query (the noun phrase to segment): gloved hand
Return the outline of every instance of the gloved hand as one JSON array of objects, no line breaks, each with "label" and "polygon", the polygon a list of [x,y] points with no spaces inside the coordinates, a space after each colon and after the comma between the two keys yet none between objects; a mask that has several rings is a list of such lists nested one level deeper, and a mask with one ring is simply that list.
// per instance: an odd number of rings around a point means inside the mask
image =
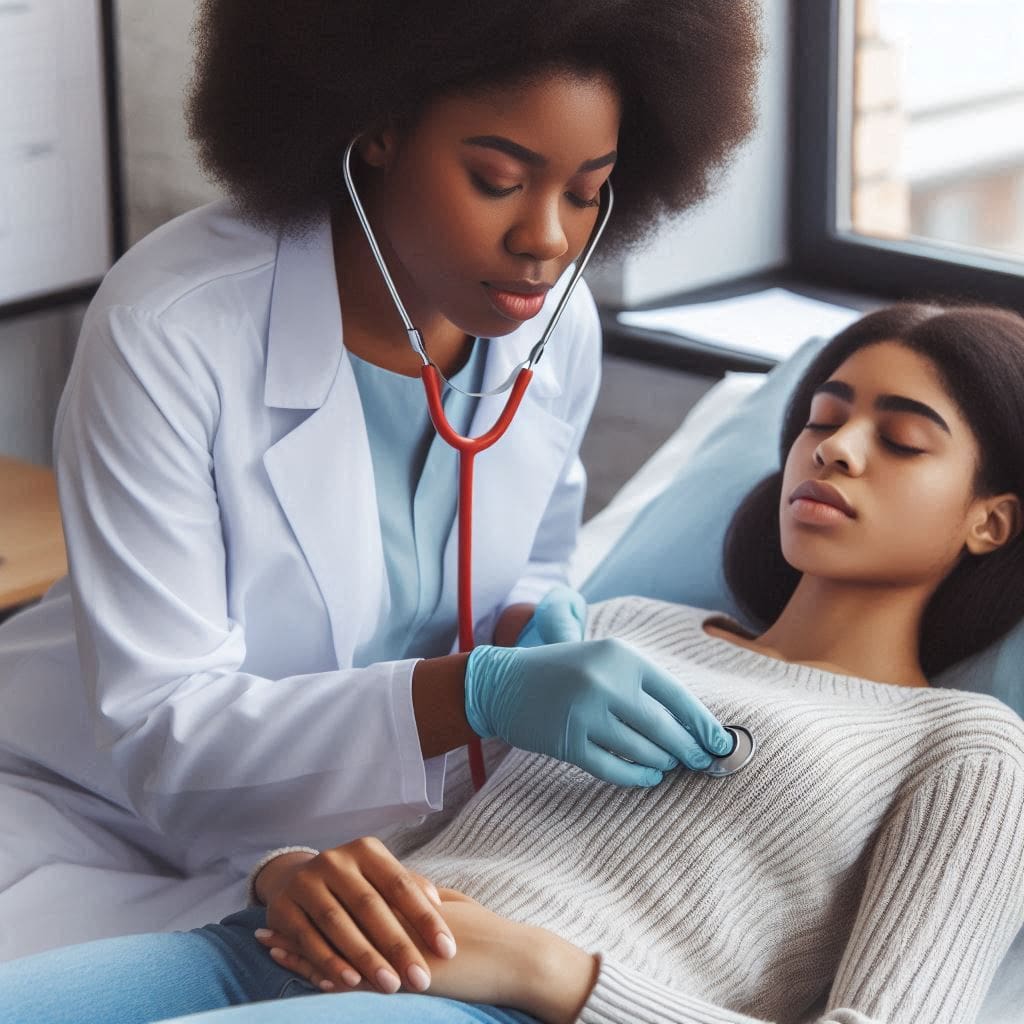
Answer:
[{"label": "gloved hand", "polygon": [[710,753],[727,754],[734,745],[731,737],[705,706],[678,681],[624,642],[613,638],[529,648],[476,647],[468,659],[465,682],[465,711],[470,726],[481,737],[499,736],[512,745],[573,763],[601,779],[620,785],[652,786],[661,782],[664,773],[681,763],[697,771],[710,765]]},{"label": "gloved hand", "polygon": [[579,593],[566,585],[558,585],[548,592],[535,609],[532,617],[520,633],[514,646],[524,648],[549,644],[583,640],[587,614],[586,599]]}]

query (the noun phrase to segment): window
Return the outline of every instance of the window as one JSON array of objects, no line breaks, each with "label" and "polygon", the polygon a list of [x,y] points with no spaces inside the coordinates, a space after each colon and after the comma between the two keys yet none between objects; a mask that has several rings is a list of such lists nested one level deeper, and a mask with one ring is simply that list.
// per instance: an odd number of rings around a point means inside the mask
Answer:
[{"label": "window", "polygon": [[1024,310],[1024,44],[1024,5],[1018,0],[797,0],[796,90],[797,160],[793,201],[794,264],[801,275],[857,289],[897,295],[944,295],[1001,302]]}]

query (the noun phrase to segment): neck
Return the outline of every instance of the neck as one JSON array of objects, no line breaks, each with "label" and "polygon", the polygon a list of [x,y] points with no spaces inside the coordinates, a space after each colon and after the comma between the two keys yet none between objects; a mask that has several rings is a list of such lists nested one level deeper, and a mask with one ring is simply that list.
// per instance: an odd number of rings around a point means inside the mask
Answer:
[{"label": "neck", "polygon": [[[331,215],[333,249],[345,348],[366,361],[406,376],[419,376],[423,363],[412,347],[407,333],[354,210],[348,202],[338,203]],[[407,274],[379,227],[369,197],[364,197],[367,215],[385,261],[412,322],[420,331],[430,357],[446,376],[450,376],[465,363],[473,340],[429,306]]]},{"label": "neck", "polygon": [[860,587],[804,575],[779,618],[755,641],[758,648],[783,660],[802,663],[882,682],[911,686],[929,686],[920,665],[918,650],[921,618],[930,593],[910,589],[896,590],[877,587]]}]

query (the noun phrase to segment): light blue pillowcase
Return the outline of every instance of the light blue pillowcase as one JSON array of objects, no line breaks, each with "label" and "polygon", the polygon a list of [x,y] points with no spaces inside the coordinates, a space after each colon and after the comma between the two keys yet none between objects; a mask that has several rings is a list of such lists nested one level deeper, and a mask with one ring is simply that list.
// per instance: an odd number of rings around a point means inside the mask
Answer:
[{"label": "light blue pillowcase", "polygon": [[723,542],[733,513],[755,484],[779,467],[778,452],[785,406],[796,384],[827,340],[813,337],[767,375],[764,384],[738,404],[734,412],[692,455],[665,490],[642,509],[614,548],[585,581],[581,591],[590,602],[632,594],[726,612],[749,627],[753,624],[740,612],[725,582],[722,562]]},{"label": "light blue pillowcase", "polygon": [[[615,547],[593,571],[580,590],[590,603],[624,595],[638,595],[726,612],[749,627],[754,624],[741,613],[725,581],[722,562],[724,538],[733,514],[749,491],[766,476],[779,468],[779,445],[786,404],[799,379],[829,339],[812,338],[768,374],[763,385],[745,399],[713,435],[694,453],[666,489],[639,513]],[[993,695],[1024,716],[1024,621],[1001,640],[939,675],[933,682],[938,685]]]}]

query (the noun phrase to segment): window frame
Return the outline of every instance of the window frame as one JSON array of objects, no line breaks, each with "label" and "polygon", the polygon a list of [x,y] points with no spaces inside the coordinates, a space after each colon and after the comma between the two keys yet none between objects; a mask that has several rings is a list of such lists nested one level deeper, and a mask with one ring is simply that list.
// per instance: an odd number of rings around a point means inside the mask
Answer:
[{"label": "window frame", "polygon": [[839,135],[842,118],[838,71],[843,21],[842,0],[794,0],[793,113],[795,148],[790,200],[791,269],[803,280],[894,297],[924,299],[939,298],[997,303],[1024,312],[1024,260],[1017,271],[1011,263],[981,255],[976,263],[961,262],[938,247],[926,254],[924,246],[842,235],[836,227]]}]

